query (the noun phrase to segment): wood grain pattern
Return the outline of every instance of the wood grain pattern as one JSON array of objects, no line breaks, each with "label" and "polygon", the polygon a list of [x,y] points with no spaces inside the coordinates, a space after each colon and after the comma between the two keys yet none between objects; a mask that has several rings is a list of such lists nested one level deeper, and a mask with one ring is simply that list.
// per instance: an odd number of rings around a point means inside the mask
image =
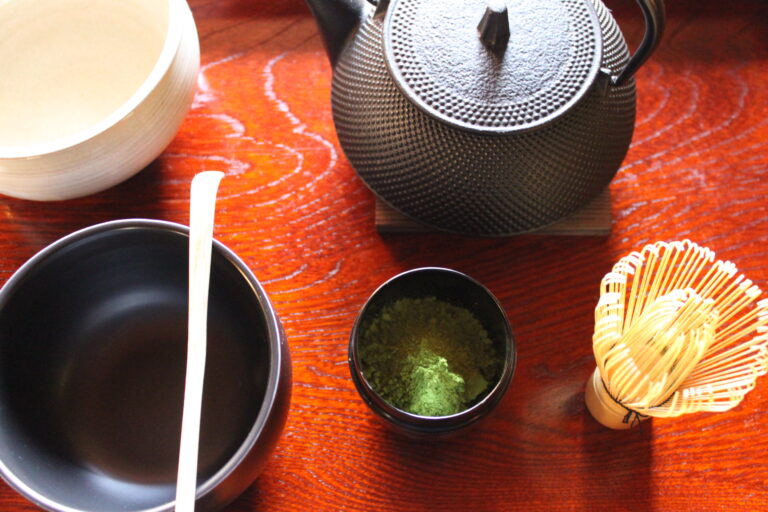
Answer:
[{"label": "wood grain pattern", "polygon": [[[102,194],[64,203],[35,203],[0,197],[0,281],[4,282],[28,257],[62,235],[95,222],[128,217],[148,217],[188,223],[188,186],[194,173],[207,169],[223,171],[215,236],[241,256],[265,286],[285,326],[293,359],[294,377],[293,400],[285,434],[264,473],[227,511],[383,510],[668,511],[768,511],[768,378],[738,407],[727,413],[648,422],[628,433],[604,430],[584,410],[583,387],[594,367],[591,338],[599,280],[617,258],[654,240],[690,238],[731,260],[761,287],[768,289],[768,23],[763,0],[710,1],[668,0],[668,30],[657,53],[638,74],[638,121],[632,147],[611,188],[613,226],[609,237],[524,236],[507,239],[476,239],[433,233],[382,235],[374,227],[374,199],[346,161],[334,133],[329,104],[331,71],[309,12],[301,0],[191,0],[200,35],[203,65],[193,108],[166,153],[133,179]],[[354,390],[346,363],[347,338],[357,311],[378,283],[403,270],[425,265],[449,266],[477,278],[496,294],[510,317],[518,345],[519,364],[510,391],[493,415],[464,436],[439,443],[411,442],[390,433],[373,418]],[[628,39],[636,44],[643,32],[642,16],[633,1],[609,1]],[[0,483],[0,510],[38,510]]]}]

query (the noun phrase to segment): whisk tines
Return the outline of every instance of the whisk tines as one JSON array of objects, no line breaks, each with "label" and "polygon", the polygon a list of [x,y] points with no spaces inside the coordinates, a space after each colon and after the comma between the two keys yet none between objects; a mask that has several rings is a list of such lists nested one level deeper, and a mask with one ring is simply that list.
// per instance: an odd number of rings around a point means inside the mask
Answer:
[{"label": "whisk tines", "polygon": [[587,389],[587,406],[600,421],[616,428],[626,427],[627,418],[667,417],[700,411],[723,411],[735,406],[755,385],[755,380],[768,371],[768,300],[759,300],[760,288],[740,274],[733,263],[715,259],[715,253],[688,240],[650,244],[619,260],[601,282],[600,299],[596,307],[593,346],[597,367]]}]

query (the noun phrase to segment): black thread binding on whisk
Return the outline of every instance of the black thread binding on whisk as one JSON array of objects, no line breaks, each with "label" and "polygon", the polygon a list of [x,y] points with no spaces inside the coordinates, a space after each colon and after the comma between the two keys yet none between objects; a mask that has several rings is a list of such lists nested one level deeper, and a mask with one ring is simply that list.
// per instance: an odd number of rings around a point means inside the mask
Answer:
[{"label": "black thread binding on whisk", "polygon": [[628,407],[612,395],[605,383],[601,377],[601,382],[609,397],[617,404],[627,411],[627,414],[623,417],[622,423],[629,424],[632,428],[640,424],[642,420],[649,417],[648,415],[645,415]]}]

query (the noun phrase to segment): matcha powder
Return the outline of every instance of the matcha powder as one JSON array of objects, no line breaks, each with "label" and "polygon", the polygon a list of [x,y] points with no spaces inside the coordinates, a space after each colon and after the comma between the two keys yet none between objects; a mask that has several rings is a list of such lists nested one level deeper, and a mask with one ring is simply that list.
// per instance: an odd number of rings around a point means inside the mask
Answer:
[{"label": "matcha powder", "polygon": [[359,355],[365,377],[376,392],[391,405],[411,413],[426,416],[443,416],[457,413],[467,408],[496,378],[501,366],[500,358],[483,326],[468,310],[431,297],[414,299],[404,298],[385,306],[363,330],[360,338]]}]

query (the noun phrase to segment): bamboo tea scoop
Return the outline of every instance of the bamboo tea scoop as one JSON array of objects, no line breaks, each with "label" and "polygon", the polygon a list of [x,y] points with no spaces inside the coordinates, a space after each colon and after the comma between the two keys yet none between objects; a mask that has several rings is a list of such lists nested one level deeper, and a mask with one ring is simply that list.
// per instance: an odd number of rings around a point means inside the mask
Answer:
[{"label": "bamboo tea scoop", "polygon": [[201,406],[206,354],[206,337],[211,254],[216,195],[223,173],[215,171],[206,171],[198,174],[193,178],[191,188],[189,251],[189,288],[187,360],[183,410],[175,508],[177,512],[193,512],[195,507]]}]

